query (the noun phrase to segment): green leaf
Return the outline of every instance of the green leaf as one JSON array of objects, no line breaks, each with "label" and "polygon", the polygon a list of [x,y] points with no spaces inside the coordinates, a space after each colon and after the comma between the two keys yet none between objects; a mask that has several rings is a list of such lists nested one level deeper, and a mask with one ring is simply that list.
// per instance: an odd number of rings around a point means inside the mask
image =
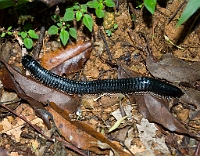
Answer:
[{"label": "green leaf", "polygon": [[113,0],[105,0],[105,3],[107,7],[115,7],[115,2],[114,4]]},{"label": "green leaf", "polygon": [[34,39],[38,39],[39,37],[35,32],[34,30],[29,30],[28,33],[30,37]]},{"label": "green leaf", "polygon": [[29,0],[18,0],[17,3],[17,5],[23,4],[31,1]]},{"label": "green leaf", "polygon": [[156,2],[158,0],[144,0],[144,5],[151,14],[154,14],[155,10]]},{"label": "green leaf", "polygon": [[63,20],[64,21],[72,21],[74,18],[74,13],[73,8],[67,8],[64,15]]},{"label": "green leaf", "polygon": [[5,37],[6,33],[4,31],[1,35],[1,38]]},{"label": "green leaf", "polygon": [[8,35],[12,35],[12,32],[7,32]]},{"label": "green leaf", "polygon": [[97,0],[92,0],[94,1],[90,1],[86,3],[89,8],[93,8],[97,9],[99,4]]},{"label": "green leaf", "polygon": [[98,18],[103,18],[105,14],[103,10],[99,9],[96,9],[95,12]]},{"label": "green leaf", "polygon": [[27,32],[22,31],[20,34],[23,39],[27,37]]},{"label": "green leaf", "polygon": [[83,18],[83,24],[88,28],[90,32],[92,32],[93,26],[93,20],[91,16],[87,14],[85,14]]},{"label": "green leaf", "polygon": [[79,10],[80,8],[79,3],[77,1],[73,6],[74,11],[75,10]]},{"label": "green leaf", "polygon": [[54,35],[58,34],[58,27],[54,25],[53,25],[49,28],[47,33],[50,35]]},{"label": "green leaf", "polygon": [[62,23],[57,23],[57,25],[58,27],[62,27]]},{"label": "green leaf", "polygon": [[76,20],[79,21],[80,21],[80,20],[82,17],[82,12],[81,11],[77,11],[76,14]]},{"label": "green leaf", "polygon": [[9,26],[7,29],[9,32],[12,28],[12,26]]},{"label": "green leaf", "polygon": [[0,0],[0,9],[9,8],[7,7],[15,6],[15,1],[13,0]]},{"label": "green leaf", "polygon": [[108,37],[110,37],[112,35],[112,31],[111,30],[107,30],[105,31]]},{"label": "green leaf", "polygon": [[25,38],[23,41],[24,44],[27,49],[31,49],[33,45],[33,42],[31,38]]},{"label": "green leaf", "polygon": [[66,30],[62,29],[60,33],[60,38],[63,45],[65,46],[69,39],[69,34]]},{"label": "green leaf", "polygon": [[103,10],[104,6],[104,4],[103,3],[99,3],[98,8],[99,9]]},{"label": "green leaf", "polygon": [[112,28],[117,29],[118,28],[118,24],[114,23],[114,27]]},{"label": "green leaf", "polygon": [[75,39],[77,40],[77,32],[75,28],[70,28],[69,31],[70,36],[71,36]]},{"label": "green leaf", "polygon": [[200,0],[189,0],[185,8],[185,9],[182,14],[178,23],[177,22],[177,26],[180,26],[182,24],[194,14],[200,7]]},{"label": "green leaf", "polygon": [[82,4],[81,7],[81,12],[86,13],[87,11],[87,5],[86,4]]}]

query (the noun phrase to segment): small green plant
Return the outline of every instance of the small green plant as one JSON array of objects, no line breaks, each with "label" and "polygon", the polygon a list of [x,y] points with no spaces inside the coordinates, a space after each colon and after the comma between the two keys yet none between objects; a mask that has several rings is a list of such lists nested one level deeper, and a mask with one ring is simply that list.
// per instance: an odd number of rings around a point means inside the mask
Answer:
[{"label": "small green plant", "polygon": [[105,31],[108,37],[112,36],[112,34],[118,27],[118,26],[115,22],[113,28],[106,30]]},{"label": "small green plant", "polygon": [[74,37],[72,38],[77,39],[77,33],[75,29],[76,28],[71,27],[70,21],[73,21],[74,17],[74,13],[72,9],[70,7],[68,10],[67,8],[64,16],[63,18],[62,18],[56,15],[53,16],[53,18],[57,23],[57,25],[52,25],[48,30],[48,34],[51,35],[55,35],[59,34],[60,36],[61,41],[64,46],[65,46],[69,39],[69,36]]},{"label": "small green plant", "polygon": [[137,4],[136,8],[139,9],[141,9],[143,6],[143,2],[140,0],[136,0],[136,4]]},{"label": "small green plant", "polygon": [[24,25],[23,30],[24,31],[18,32],[19,37],[20,35],[22,39],[24,44],[27,49],[31,49],[33,46],[33,39],[38,39],[39,37],[34,30],[30,29],[32,28],[32,25],[29,23],[28,23]]},{"label": "small green plant", "polygon": [[5,30],[3,30],[1,34],[1,38],[3,38],[7,35],[11,35],[10,36],[12,35],[12,30],[11,32],[12,26],[10,26]]},{"label": "small green plant", "polygon": [[70,36],[74,38],[75,39],[77,39],[77,34],[76,30],[72,27],[72,21],[74,20],[78,21],[76,22],[82,21],[84,26],[92,33],[94,22],[91,16],[88,12],[88,8],[95,9],[95,13],[98,19],[99,18],[103,18],[105,14],[104,11],[105,7],[114,7],[115,5],[116,4],[112,1],[114,0],[92,0],[94,1],[90,1],[85,4],[80,4],[77,2],[71,7],[67,8],[65,12],[64,17],[59,17],[58,15],[54,15],[53,18],[53,19],[56,23],[56,25],[52,25],[48,30],[48,34],[51,35],[59,35],[62,43],[64,46],[66,45],[68,41]]}]

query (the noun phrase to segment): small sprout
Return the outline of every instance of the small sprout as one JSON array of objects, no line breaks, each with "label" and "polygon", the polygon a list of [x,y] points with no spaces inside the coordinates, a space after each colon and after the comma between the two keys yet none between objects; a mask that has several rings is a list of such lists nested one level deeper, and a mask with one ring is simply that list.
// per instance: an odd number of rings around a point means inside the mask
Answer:
[{"label": "small sprout", "polygon": [[112,35],[112,31],[111,30],[107,30],[105,31],[108,37],[110,37]]},{"label": "small sprout", "polygon": [[170,40],[168,36],[164,35],[165,40],[169,42],[171,44],[179,49],[183,50],[185,49],[181,47],[177,45],[176,45]]},{"label": "small sprout", "polygon": [[11,36],[12,34],[13,36],[12,30],[11,32],[12,26],[9,26],[6,31],[4,28],[3,31],[1,34],[1,38],[3,38],[7,35],[6,34]]},{"label": "small sprout", "polygon": [[127,118],[129,117],[127,116],[122,117],[121,119],[117,120],[117,121],[109,130],[109,132],[111,132],[118,128],[121,123]]}]

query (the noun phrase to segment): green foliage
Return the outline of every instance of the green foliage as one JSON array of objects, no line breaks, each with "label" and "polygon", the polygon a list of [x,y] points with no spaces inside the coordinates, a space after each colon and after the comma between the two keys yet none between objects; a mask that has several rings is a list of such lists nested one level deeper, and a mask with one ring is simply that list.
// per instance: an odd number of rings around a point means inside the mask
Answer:
[{"label": "green foliage", "polygon": [[93,20],[91,16],[87,14],[85,14],[83,18],[83,24],[88,28],[90,32],[92,32],[93,24]]},{"label": "green foliage", "polygon": [[11,32],[12,26],[9,26],[8,28],[1,33],[1,38],[5,37],[6,35],[10,35],[11,37],[12,33],[12,30]]},{"label": "green foliage", "polygon": [[115,5],[115,3],[111,0],[105,0],[105,3],[107,7],[114,7]]},{"label": "green foliage", "polygon": [[58,34],[58,32],[59,28],[57,26],[53,25],[48,29],[48,32],[46,32],[50,35],[54,35]]},{"label": "green foliage", "polygon": [[72,21],[74,18],[74,13],[73,8],[67,8],[65,12],[65,14],[62,20],[65,21]]},{"label": "green foliage", "polygon": [[144,0],[144,5],[151,14],[154,14],[155,10],[156,2],[158,0]]},{"label": "green foliage", "polygon": [[8,8],[9,7],[13,7],[17,5],[29,2],[29,0],[18,0],[16,4],[16,1],[14,0],[0,0],[0,9]]},{"label": "green foliage", "polygon": [[[189,0],[179,20],[177,24],[177,26],[180,26],[182,24],[192,16],[200,7],[200,0]],[[158,0],[144,0],[144,5],[151,14],[154,14],[155,10],[156,2]]]},{"label": "green foliage", "polygon": [[98,18],[102,18],[105,16],[105,12],[104,11],[105,7],[114,7],[115,5],[116,4],[112,1],[114,0],[93,0],[91,1],[90,1],[85,4],[79,4],[78,2],[74,3],[74,4],[72,7],[66,8],[65,13],[63,17],[57,16],[59,15],[55,15],[51,18],[55,21],[56,25],[52,25],[48,30],[48,34],[51,35],[59,35],[61,41],[64,46],[66,45],[69,39],[69,37],[74,37],[72,38],[77,39],[77,33],[76,29],[73,28],[72,21],[74,20],[78,21],[76,22],[82,21],[84,26],[92,33],[94,22],[91,16],[88,12],[88,8],[93,9],[95,9],[95,13]]},{"label": "green foliage", "polygon": [[29,27],[32,26],[28,24],[23,27],[23,31],[19,32],[18,33],[19,37],[20,35],[22,39],[24,44],[27,49],[31,49],[33,46],[33,39],[38,39],[39,37],[36,33],[36,32]]},{"label": "green foliage", "polygon": [[60,39],[61,39],[63,45],[67,45],[66,44],[69,39],[69,32],[64,29],[61,29],[60,35]]},{"label": "green foliage", "polygon": [[182,24],[192,16],[200,7],[200,0],[189,0],[184,11],[183,12],[180,18],[178,24],[177,22],[177,26],[180,26]]},{"label": "green foliage", "polygon": [[119,26],[115,23],[114,22],[113,28],[106,30],[105,31],[108,37],[112,36],[112,34],[118,27]]},{"label": "green foliage", "polygon": [[54,25],[50,26],[50,27],[47,32],[50,35],[59,35],[61,42],[64,46],[66,45],[68,41],[70,36],[74,38],[75,39],[77,39],[77,33],[75,29],[71,27],[71,23],[70,22],[74,20],[75,16],[74,13],[73,8],[67,8],[63,18],[56,15],[53,16],[53,19],[56,23],[56,25]]}]

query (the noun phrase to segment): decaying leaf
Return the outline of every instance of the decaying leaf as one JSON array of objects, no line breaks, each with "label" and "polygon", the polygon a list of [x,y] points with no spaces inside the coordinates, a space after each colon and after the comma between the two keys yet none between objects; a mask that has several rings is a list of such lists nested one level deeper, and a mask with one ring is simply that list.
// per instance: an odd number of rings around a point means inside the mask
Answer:
[{"label": "decaying leaf", "polygon": [[[107,144],[106,149],[108,149],[108,147],[121,156],[121,155],[125,156],[129,156],[131,155],[123,151],[121,146],[118,144],[109,140],[102,134],[93,129],[92,127],[80,121],[72,121],[70,120],[68,112],[60,108],[56,105],[52,103],[50,103],[51,108],[49,107],[47,108],[50,113],[54,116],[55,123],[65,139],[69,142],[84,150],[89,150],[94,152],[98,154],[108,154],[109,150],[100,150],[101,146],[99,145],[106,144]],[[102,144],[100,144],[101,141]]]},{"label": "decaying leaf", "polygon": [[[0,71],[0,78],[5,88],[13,90],[18,94],[18,96],[25,100],[27,100],[30,104],[35,110],[38,116],[42,117],[42,118],[49,128],[50,128],[49,118],[51,118],[52,117],[48,115],[50,114],[45,113],[45,108],[44,107],[42,103],[44,103],[53,102],[57,104],[61,107],[65,109],[70,112],[72,112],[76,111],[80,104],[80,99],[77,95],[71,96],[62,92],[49,88],[41,84],[29,77],[27,77],[21,74],[16,70],[8,65],[8,64],[4,62],[6,68],[1,68]],[[44,111],[40,111],[43,110],[44,110]]]},{"label": "decaying leaf", "polygon": [[158,62],[153,61],[153,59],[148,53],[146,61],[147,68],[153,76],[161,79],[165,79],[171,82],[192,82],[198,80],[200,77],[200,69],[199,71],[200,62],[196,62],[190,63],[184,61],[180,59],[175,57],[171,54],[167,54],[163,56],[162,60],[161,60]]},{"label": "decaying leaf", "polygon": [[[2,96],[1,94],[0,102],[4,104],[8,107],[13,110],[19,105],[20,98],[18,97],[16,93],[12,92],[3,91]],[[2,108],[0,108],[0,114],[2,113],[6,113],[9,111]]]},{"label": "decaying leaf", "polygon": [[160,125],[173,132],[176,132],[182,134],[186,134],[196,138],[197,136],[194,134],[189,132],[182,123],[171,114],[165,103],[165,100],[162,99],[158,97],[153,96],[149,94],[145,94],[143,95],[139,95],[135,96],[137,101],[138,105],[139,112],[143,115],[144,118],[148,119],[148,121],[152,122],[157,123]]},{"label": "decaying leaf", "polygon": [[[141,155],[149,155],[153,156],[157,154],[154,153],[155,151],[156,150],[161,151],[163,155],[170,155],[170,152],[168,148],[165,143],[165,138],[163,137],[160,138],[156,136],[156,133],[157,129],[153,123],[149,123],[146,119],[142,118],[141,123],[136,125],[138,129],[139,133],[140,140],[141,140],[145,149],[144,151],[139,153]],[[154,150],[152,150],[152,146],[153,148]]]},{"label": "decaying leaf", "polygon": [[[137,103],[139,111],[143,116],[144,118],[148,119],[148,121],[152,122],[157,123],[160,125],[173,132],[181,133],[182,134],[186,134],[196,138],[195,134],[190,133],[181,122],[172,115],[168,107],[169,103],[165,98],[161,98],[155,95],[151,95],[150,93],[145,93],[143,94],[137,94],[129,95],[130,98],[129,98],[132,103],[135,103],[135,98]],[[119,70],[120,77],[129,77],[127,74],[128,71],[124,72],[120,69]],[[150,57],[147,59],[151,59]],[[162,71],[165,72],[167,71]]]},{"label": "decaying leaf", "polygon": [[42,66],[48,70],[50,70],[54,73],[58,75],[68,74],[71,73],[79,71],[81,68],[82,70],[82,66],[87,59],[89,58],[91,50],[92,50],[92,43],[90,42],[83,42],[79,41],[77,44],[73,45],[69,45],[64,49],[59,49],[55,51],[45,54],[41,59],[41,66]]}]

